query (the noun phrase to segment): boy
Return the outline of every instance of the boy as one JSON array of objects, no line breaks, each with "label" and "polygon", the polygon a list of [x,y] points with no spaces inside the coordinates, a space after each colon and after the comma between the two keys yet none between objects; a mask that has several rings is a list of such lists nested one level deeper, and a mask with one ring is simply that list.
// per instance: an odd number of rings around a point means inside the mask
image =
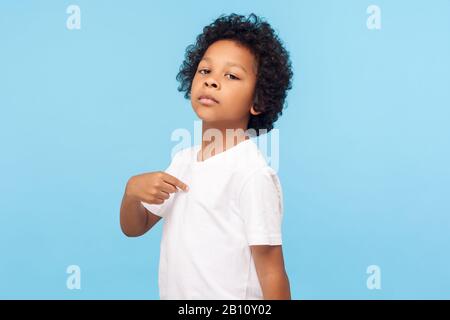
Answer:
[{"label": "boy", "polygon": [[262,129],[270,131],[282,110],[287,92],[291,87],[292,72],[288,54],[269,24],[253,14],[248,17],[233,14],[219,17],[198,36],[196,44],[188,47],[184,61],[177,76],[180,83],[179,91],[184,92],[202,123],[202,144],[177,151],[165,172],[151,172],[131,177],[127,184],[121,207],[121,227],[126,236],[139,236],[147,232],[162,218],[164,222],[159,267],[159,286],[161,299],[291,299],[289,283],[285,270],[281,244],[281,226],[283,211],[282,189],[277,174],[267,163],[255,144],[249,136]]}]

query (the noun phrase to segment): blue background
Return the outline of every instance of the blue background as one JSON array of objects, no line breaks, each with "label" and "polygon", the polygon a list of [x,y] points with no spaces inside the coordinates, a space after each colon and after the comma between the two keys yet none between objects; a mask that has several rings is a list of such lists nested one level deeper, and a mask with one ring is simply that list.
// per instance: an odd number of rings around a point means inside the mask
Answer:
[{"label": "blue background", "polygon": [[[1,1],[0,6],[0,176],[0,298],[116,299],[121,298],[158,299],[157,276],[161,223],[143,237],[131,239],[122,234],[119,225],[119,209],[125,185],[131,175],[167,168],[174,143],[169,137],[176,128],[192,130],[196,117],[189,102],[178,92],[175,77],[187,47],[207,24],[223,13],[255,13],[266,18],[280,35],[291,54],[295,76],[287,107],[277,124],[281,139],[279,176],[283,186],[285,205],[283,232],[285,261],[294,299],[411,299],[450,298],[450,127],[450,1],[225,1]],[[73,263],[81,267],[81,290],[68,290],[66,268]],[[66,9],[72,3],[81,8],[81,30],[68,30]],[[372,4],[381,7],[381,30],[368,30],[366,8]],[[366,268],[374,264],[381,268],[381,290],[368,290]]]}]

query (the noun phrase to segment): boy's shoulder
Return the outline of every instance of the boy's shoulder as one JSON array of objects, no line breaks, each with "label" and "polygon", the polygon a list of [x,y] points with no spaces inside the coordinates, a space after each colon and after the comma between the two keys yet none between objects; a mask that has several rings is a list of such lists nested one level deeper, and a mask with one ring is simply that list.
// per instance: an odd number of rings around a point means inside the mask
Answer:
[{"label": "boy's shoulder", "polygon": [[196,146],[197,145],[194,145],[190,146],[186,146],[176,149],[172,151],[172,155],[171,157],[172,161],[184,161],[191,160],[193,156]]},{"label": "boy's shoulder", "polygon": [[262,168],[269,167],[268,163],[265,157],[259,148],[257,143],[253,140],[249,140],[243,147],[237,155],[237,158],[235,164],[237,170],[242,170],[243,173],[247,173],[251,171],[257,171]]}]

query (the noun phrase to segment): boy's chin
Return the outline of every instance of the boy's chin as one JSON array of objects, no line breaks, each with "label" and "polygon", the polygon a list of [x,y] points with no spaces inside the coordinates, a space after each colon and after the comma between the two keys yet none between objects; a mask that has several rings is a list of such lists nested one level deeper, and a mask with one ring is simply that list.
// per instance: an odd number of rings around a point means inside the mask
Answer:
[{"label": "boy's chin", "polygon": [[204,121],[211,122],[220,121],[220,120],[217,116],[216,112],[213,110],[211,110],[211,107],[199,106],[195,106],[194,109],[194,111],[200,119]]},{"label": "boy's chin", "polygon": [[215,123],[219,121],[220,122],[220,120],[218,120],[218,119],[214,117],[201,115],[197,114],[198,118],[204,122],[211,123]]}]

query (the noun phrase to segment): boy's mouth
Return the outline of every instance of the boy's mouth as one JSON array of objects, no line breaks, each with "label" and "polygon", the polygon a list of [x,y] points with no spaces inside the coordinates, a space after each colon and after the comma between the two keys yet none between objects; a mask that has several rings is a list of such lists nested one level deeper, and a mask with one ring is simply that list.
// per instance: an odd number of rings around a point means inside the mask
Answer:
[{"label": "boy's mouth", "polygon": [[201,95],[198,99],[199,102],[204,105],[212,105],[220,103],[213,97],[209,95]]}]

